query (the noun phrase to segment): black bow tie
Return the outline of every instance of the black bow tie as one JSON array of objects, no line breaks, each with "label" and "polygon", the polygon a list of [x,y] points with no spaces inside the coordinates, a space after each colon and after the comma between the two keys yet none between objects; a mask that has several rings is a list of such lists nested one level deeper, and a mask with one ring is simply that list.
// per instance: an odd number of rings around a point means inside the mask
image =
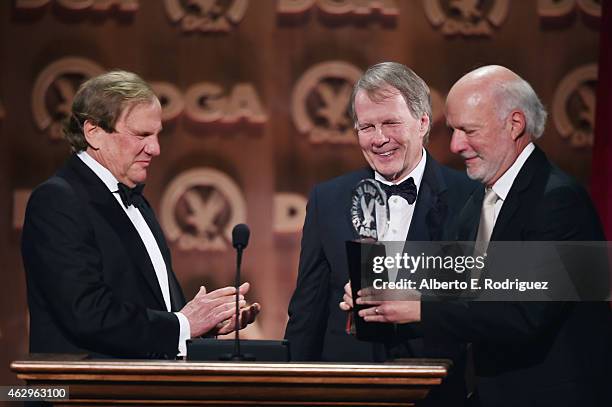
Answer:
[{"label": "black bow tie", "polygon": [[118,183],[118,191],[116,191],[119,195],[125,207],[127,208],[131,205],[138,207],[144,204],[144,199],[142,195],[144,184],[138,184],[133,188],[131,188],[122,183]]},{"label": "black bow tie", "polygon": [[381,188],[384,190],[388,197],[393,195],[397,195],[403,198],[411,205],[415,202],[417,195],[417,189],[412,176],[399,184],[393,185],[388,185],[381,182],[380,183]]}]

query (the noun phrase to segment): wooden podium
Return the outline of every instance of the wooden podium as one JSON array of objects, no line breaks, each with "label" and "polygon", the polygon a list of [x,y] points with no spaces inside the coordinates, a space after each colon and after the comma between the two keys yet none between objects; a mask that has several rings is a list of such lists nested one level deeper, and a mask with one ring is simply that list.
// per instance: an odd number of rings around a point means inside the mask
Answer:
[{"label": "wooden podium", "polygon": [[16,361],[11,364],[11,369],[29,385],[68,386],[70,399],[56,402],[56,405],[122,405],[240,405],[307,406],[411,406],[426,396],[432,387],[439,385],[447,374],[450,362],[445,360],[423,360],[409,359],[399,362],[380,364],[292,363],[163,361],[133,360],[91,360],[79,355],[32,355],[29,359]]}]

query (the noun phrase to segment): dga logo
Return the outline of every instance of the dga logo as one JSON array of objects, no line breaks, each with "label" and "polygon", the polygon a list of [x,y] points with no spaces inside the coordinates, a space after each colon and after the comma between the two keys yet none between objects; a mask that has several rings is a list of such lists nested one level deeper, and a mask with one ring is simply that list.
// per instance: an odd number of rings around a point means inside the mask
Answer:
[{"label": "dga logo", "polygon": [[177,119],[183,112],[185,105],[182,93],[175,85],[165,82],[151,82],[151,86],[159,100],[162,107],[162,122],[168,122]]},{"label": "dga logo", "polygon": [[298,131],[309,136],[309,140],[313,143],[355,143],[356,139],[348,111],[353,84],[358,80],[362,73],[359,69],[348,63],[340,61],[331,61],[316,65],[307,71],[298,81],[293,91],[292,98],[292,117]]},{"label": "dga logo", "polygon": [[568,139],[572,147],[588,147],[593,145],[593,135],[595,120],[596,96],[597,64],[591,64],[576,69],[565,76],[558,86],[553,99],[553,117],[555,126],[561,137]]},{"label": "dga logo", "polygon": [[93,11],[97,13],[107,12],[114,8],[118,9],[121,13],[134,13],[138,10],[139,6],[138,0],[54,0],[15,0],[15,8],[18,10],[32,10],[39,9],[46,6],[50,3],[59,8],[74,12],[82,12]]},{"label": "dga logo", "polygon": [[277,192],[274,197],[274,219],[273,228],[275,233],[283,234],[296,233],[301,232],[305,217],[307,201],[305,197],[299,194],[286,192]]},{"label": "dga logo", "polygon": [[32,93],[32,111],[35,123],[41,131],[46,131],[52,140],[62,139],[62,123],[70,115],[72,102],[77,89],[81,83],[90,78],[103,73],[104,69],[95,63],[84,58],[68,57],[59,60],[51,64],[40,73],[35,82]]},{"label": "dga logo", "polygon": [[481,36],[488,36],[492,35],[493,27],[499,27],[507,17],[509,4],[509,0],[423,0],[423,4],[427,17],[435,27],[440,27],[443,34],[448,35]]},{"label": "dga logo", "polygon": [[384,18],[395,17],[400,13],[395,0],[296,0],[278,0],[277,11],[280,16],[294,17],[299,15],[303,15],[315,7],[326,16],[343,17],[348,16],[360,18],[377,14]]},{"label": "dga logo", "polygon": [[543,20],[558,21],[566,20],[574,15],[578,8],[590,21],[599,22],[601,18],[602,6],[603,0],[538,0],[538,13]]},{"label": "dga logo", "polygon": [[177,242],[179,248],[183,250],[216,251],[224,251],[231,246],[231,230],[233,225],[246,222],[246,205],[245,200],[238,186],[228,175],[212,168],[200,168],[187,171],[177,177],[170,183],[161,200],[161,223],[169,240]]},{"label": "dga logo", "polygon": [[248,0],[165,0],[165,7],[168,16],[173,23],[179,23],[183,31],[220,32],[229,32],[233,26],[239,23],[244,16],[248,5]]},{"label": "dga logo", "polygon": [[[371,239],[378,240],[379,237],[384,235],[388,226],[389,212],[386,193],[381,188],[378,182],[372,179],[364,179],[357,184],[352,193],[350,214],[352,223],[355,230],[361,239]],[[382,230],[379,236],[377,226],[378,224]]]},{"label": "dga logo", "polygon": [[234,125],[243,121],[250,124],[259,125],[265,123],[268,118],[254,85],[250,83],[238,83],[227,89],[218,83],[210,82],[200,82],[189,87],[184,94],[174,85],[166,82],[155,82],[151,84],[162,105],[162,118],[164,122],[176,119],[184,112],[186,117],[195,123],[204,124],[212,124],[217,123],[221,124]]}]

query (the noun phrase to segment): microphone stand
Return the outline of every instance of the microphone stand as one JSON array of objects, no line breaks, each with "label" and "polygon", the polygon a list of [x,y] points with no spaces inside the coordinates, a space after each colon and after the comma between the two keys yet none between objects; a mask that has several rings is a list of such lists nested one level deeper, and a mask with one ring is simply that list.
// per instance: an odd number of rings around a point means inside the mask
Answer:
[{"label": "microphone stand", "polygon": [[230,359],[230,360],[235,361],[242,361],[246,360],[245,356],[241,354],[240,347],[240,340],[239,336],[240,324],[239,294],[240,280],[240,272],[242,256],[243,248],[241,245],[237,247],[237,258],[235,280],[235,286],[236,290],[235,299],[235,331],[234,348],[234,352]]}]

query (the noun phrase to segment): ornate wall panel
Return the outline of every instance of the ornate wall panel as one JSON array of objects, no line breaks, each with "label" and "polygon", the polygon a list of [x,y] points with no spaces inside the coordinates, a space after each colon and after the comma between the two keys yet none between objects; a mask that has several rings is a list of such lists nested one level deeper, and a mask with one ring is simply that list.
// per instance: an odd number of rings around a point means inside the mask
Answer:
[{"label": "ornate wall panel", "polygon": [[[9,360],[27,352],[27,311],[24,277],[19,251],[20,227],[27,192],[51,175],[67,158],[70,150],[60,138],[59,124],[67,113],[76,88],[84,79],[114,67],[134,71],[152,83],[163,104],[164,130],[160,138],[162,153],[152,164],[145,193],[157,212],[170,243],[176,272],[189,297],[203,284],[212,289],[232,282],[234,258],[227,236],[234,223],[246,221],[252,228],[251,244],[245,253],[245,278],[253,283],[252,297],[265,307],[260,319],[245,335],[253,337],[282,338],[287,304],[295,283],[301,230],[308,193],[314,184],[365,165],[346,112],[352,83],[370,64],[391,59],[409,65],[430,84],[435,118],[428,150],[439,160],[461,169],[461,162],[449,152],[449,134],[443,119],[444,98],[453,82],[470,69],[483,64],[505,64],[531,82],[551,114],[545,136],[538,142],[555,162],[581,180],[589,180],[599,24],[600,0],[478,0],[256,0],[18,0],[0,2],[0,214],[0,310],[0,364],[7,367]],[[6,370],[0,370],[0,383],[13,383],[16,379]]]}]

